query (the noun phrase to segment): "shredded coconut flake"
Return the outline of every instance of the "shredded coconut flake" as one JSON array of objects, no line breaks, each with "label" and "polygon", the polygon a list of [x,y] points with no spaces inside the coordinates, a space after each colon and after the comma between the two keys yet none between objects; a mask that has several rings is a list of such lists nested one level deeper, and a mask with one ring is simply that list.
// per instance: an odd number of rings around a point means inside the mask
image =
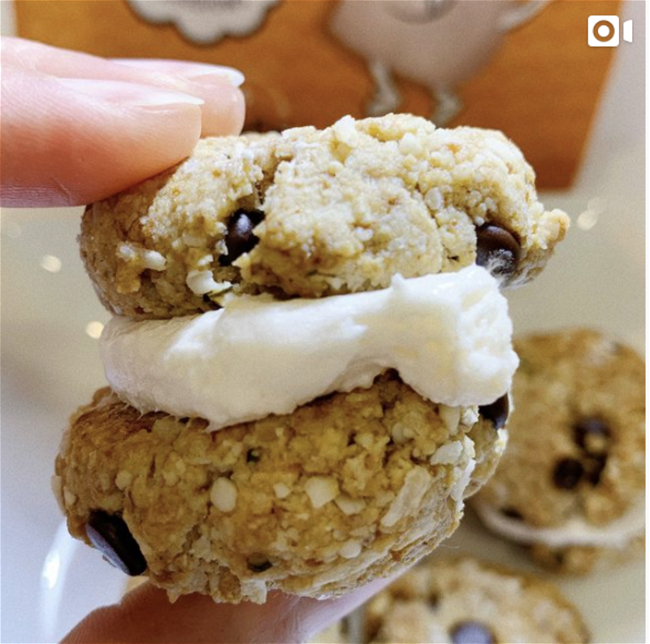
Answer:
[{"label": "shredded coconut flake", "polygon": [[412,514],[419,506],[422,498],[426,492],[432,479],[428,471],[422,467],[416,467],[406,474],[404,483],[397,496],[391,504],[388,510],[381,520],[381,526],[388,528],[392,527],[401,519]]},{"label": "shredded coconut flake", "polygon": [[460,441],[453,441],[453,442],[445,444],[438,448],[429,461],[432,465],[439,464],[450,464],[457,463],[463,451],[463,447]]}]

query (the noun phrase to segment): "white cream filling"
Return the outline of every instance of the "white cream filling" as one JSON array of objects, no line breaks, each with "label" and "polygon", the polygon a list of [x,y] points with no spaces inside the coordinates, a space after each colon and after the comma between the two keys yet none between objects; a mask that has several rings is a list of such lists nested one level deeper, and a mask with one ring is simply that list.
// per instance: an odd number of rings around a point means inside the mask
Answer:
[{"label": "white cream filling", "polygon": [[526,543],[541,543],[552,547],[587,546],[617,548],[625,548],[632,539],[643,534],[645,529],[645,495],[640,495],[624,514],[605,525],[594,525],[581,518],[576,517],[557,527],[532,527],[519,520],[507,517],[486,503],[475,502],[474,507],[482,520],[491,530],[515,541]]},{"label": "white cream filling", "polygon": [[100,344],[107,380],[120,397],[142,412],[163,411],[178,417],[202,417],[209,420],[211,430],[273,414],[285,414],[322,395],[370,386],[377,375],[390,368],[397,369],[403,381],[427,399],[450,406],[488,405],[508,391],[518,360],[511,346],[512,327],[505,298],[500,294],[497,281],[483,268],[473,265],[458,272],[405,279],[397,275],[387,289],[317,299],[273,300],[266,296],[232,298],[222,310],[167,320],[137,321],[115,316],[104,329]]}]

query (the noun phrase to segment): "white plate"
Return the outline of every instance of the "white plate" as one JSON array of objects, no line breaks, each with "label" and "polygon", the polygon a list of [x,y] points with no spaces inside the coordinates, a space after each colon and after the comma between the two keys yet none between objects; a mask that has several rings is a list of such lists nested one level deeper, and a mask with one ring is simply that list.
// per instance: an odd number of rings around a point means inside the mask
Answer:
[{"label": "white plate", "polygon": [[[4,211],[2,218],[2,564],[2,642],[45,642],[57,640],[93,607],[118,599],[125,580],[95,552],[70,540],[60,527],[62,521],[49,487],[53,460],[69,414],[104,383],[96,340],[87,335],[109,318],[96,299],[81,266],[76,245],[80,210]],[[546,271],[534,283],[510,296],[511,310],[517,332],[580,324],[597,327],[643,351],[644,345],[644,202],[643,3],[630,3],[636,23],[634,46],[621,47],[580,179],[571,192],[543,195],[547,206],[560,206],[572,214],[573,229]],[[563,580],[558,584],[581,609],[597,642],[644,642],[644,609],[645,577],[641,560],[581,579]],[[446,547],[456,547],[523,568],[529,565],[517,549],[500,542],[469,521]],[[624,95],[626,111],[619,110]]]}]

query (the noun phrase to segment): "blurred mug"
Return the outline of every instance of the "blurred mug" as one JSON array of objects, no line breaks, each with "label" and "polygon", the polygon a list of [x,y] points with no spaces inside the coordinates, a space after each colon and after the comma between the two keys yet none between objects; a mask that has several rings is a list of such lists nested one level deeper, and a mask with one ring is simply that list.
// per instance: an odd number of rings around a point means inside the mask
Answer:
[{"label": "blurred mug", "polygon": [[438,125],[444,125],[456,115],[462,105],[455,92],[457,85],[470,78],[485,66],[508,32],[532,19],[548,4],[549,0],[341,0],[334,12],[330,24],[331,33],[350,49],[360,55],[366,60],[376,85],[375,94],[366,107],[368,115],[378,115],[397,109],[402,99],[391,77],[395,73],[426,86],[436,101],[436,108],[432,118]]}]

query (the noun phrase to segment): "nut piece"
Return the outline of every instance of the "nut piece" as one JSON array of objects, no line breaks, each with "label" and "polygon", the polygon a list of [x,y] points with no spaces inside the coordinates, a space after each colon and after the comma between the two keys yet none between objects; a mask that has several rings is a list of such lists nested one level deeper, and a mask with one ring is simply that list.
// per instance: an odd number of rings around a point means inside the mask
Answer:
[{"label": "nut piece", "polygon": [[237,500],[237,489],[235,484],[229,479],[225,477],[220,477],[213,482],[210,493],[210,500],[216,508],[222,512],[230,512],[235,509]]},{"label": "nut piece", "polygon": [[166,266],[166,260],[164,256],[160,253],[156,251],[152,250],[145,250],[143,254],[143,260],[144,266],[148,269],[152,270],[161,271],[165,270]]},{"label": "nut piece", "polygon": [[336,497],[334,501],[338,508],[347,516],[358,514],[366,507],[366,503],[361,499],[355,499],[344,494]]},{"label": "nut piece", "polygon": [[278,482],[273,485],[273,488],[276,496],[280,499],[285,499],[291,494],[291,490],[288,485],[282,482]]},{"label": "nut piece", "polygon": [[360,554],[361,550],[361,544],[358,540],[350,539],[341,545],[339,549],[339,555],[344,558],[349,559],[355,558]]},{"label": "nut piece", "polygon": [[304,487],[313,507],[316,509],[320,508],[337,497],[339,493],[339,486],[336,480],[332,477],[316,476],[307,480]]},{"label": "nut piece", "polygon": [[220,287],[219,283],[215,281],[211,270],[193,270],[188,273],[186,280],[186,283],[192,292],[198,295],[206,294],[219,289]]}]

